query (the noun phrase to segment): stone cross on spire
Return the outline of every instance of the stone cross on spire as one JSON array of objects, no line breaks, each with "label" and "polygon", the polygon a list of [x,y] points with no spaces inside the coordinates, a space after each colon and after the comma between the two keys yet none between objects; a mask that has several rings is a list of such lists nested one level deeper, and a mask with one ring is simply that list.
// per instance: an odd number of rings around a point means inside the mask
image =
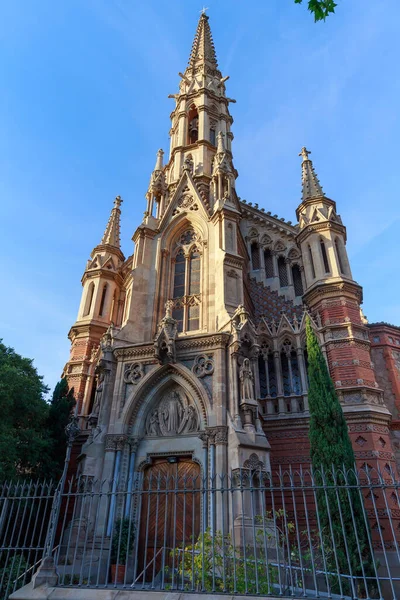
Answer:
[{"label": "stone cross on spire", "polygon": [[311,155],[311,151],[308,151],[305,146],[303,146],[300,153],[298,155],[303,157],[303,163],[305,160],[309,160],[308,157],[310,153]]},{"label": "stone cross on spire", "polygon": [[120,249],[120,218],[121,212],[120,207],[123,201],[121,197],[117,196],[114,201],[114,206],[112,210],[108,221],[107,226],[101,241],[101,245],[109,245],[114,247]]},{"label": "stone cross on spire", "polygon": [[302,158],[302,200],[304,201],[308,199],[325,196],[322,187],[316,174],[312,162],[309,158],[310,151],[303,146],[299,154]]}]

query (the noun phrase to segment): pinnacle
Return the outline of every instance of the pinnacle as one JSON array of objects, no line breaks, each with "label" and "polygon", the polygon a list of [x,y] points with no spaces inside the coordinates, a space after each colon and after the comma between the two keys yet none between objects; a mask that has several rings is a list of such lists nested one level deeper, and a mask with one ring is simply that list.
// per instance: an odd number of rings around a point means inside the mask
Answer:
[{"label": "pinnacle", "polygon": [[114,206],[112,210],[108,221],[107,226],[101,241],[101,245],[109,245],[114,247],[120,249],[120,217],[121,213],[120,206],[123,201],[120,196],[117,196],[114,201]]},{"label": "pinnacle", "polygon": [[209,18],[204,12],[202,12],[198,24],[189,60],[188,67],[192,69],[199,64],[203,64],[207,61],[213,69],[218,69],[218,66],[215,49],[210,27],[208,22]]},{"label": "pinnacle", "polygon": [[309,158],[310,150],[309,152],[304,146],[299,154],[303,158],[302,163],[302,200],[304,201],[308,199],[325,196],[322,187],[316,174],[312,162]]}]

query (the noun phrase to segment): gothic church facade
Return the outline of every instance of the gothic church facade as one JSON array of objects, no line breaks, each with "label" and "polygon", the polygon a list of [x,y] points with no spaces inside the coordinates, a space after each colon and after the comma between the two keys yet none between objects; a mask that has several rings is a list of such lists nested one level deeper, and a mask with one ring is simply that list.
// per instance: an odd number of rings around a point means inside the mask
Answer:
[{"label": "gothic church facade", "polygon": [[358,464],[389,470],[395,467],[399,447],[400,371],[400,329],[386,324],[368,325],[361,312],[362,288],[354,281],[346,249],[346,229],[337,211],[336,202],[324,194],[306,148],[301,149],[302,197],[296,211],[296,225],[239,198],[235,183],[237,175],[233,162],[230,102],[225,86],[227,78],[219,70],[207,15],[202,14],[199,21],[188,65],[181,77],[171,117],[169,161],[164,164],[163,151],[159,149],[146,196],[147,206],[144,218],[133,235],[134,253],[126,259],[120,247],[121,198],[117,196],[101,243],[93,249],[82,279],[82,299],[76,321],[70,330],[71,354],[64,372],[77,397],[82,431],[78,471],[97,479],[118,478],[164,466],[166,473],[171,463],[182,474],[230,474],[239,469],[261,468],[268,471],[278,466],[308,464],[307,354],[305,347],[305,315],[310,314],[345,413]]}]

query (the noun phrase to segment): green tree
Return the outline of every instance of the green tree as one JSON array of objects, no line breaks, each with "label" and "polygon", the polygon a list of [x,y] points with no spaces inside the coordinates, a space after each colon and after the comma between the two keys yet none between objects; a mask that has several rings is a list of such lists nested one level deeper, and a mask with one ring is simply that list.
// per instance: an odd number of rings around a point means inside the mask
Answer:
[{"label": "green tree", "polygon": [[63,470],[67,443],[66,439],[65,428],[70,420],[71,414],[76,403],[73,388],[69,389],[66,378],[62,378],[56,385],[53,393],[46,425],[49,435],[50,444],[49,459],[49,465],[50,471],[48,475],[57,479],[61,476]]},{"label": "green tree", "polygon": [[39,475],[48,455],[50,444],[46,431],[46,424],[49,408],[45,398],[48,389],[43,383],[43,378],[39,376],[32,360],[21,356],[11,348],[4,345],[0,339],[0,408],[1,412],[0,427],[0,480],[21,477],[35,477]]},{"label": "green tree", "polygon": [[[363,515],[362,500],[358,489],[349,485],[357,486],[357,479],[355,473],[355,458],[348,432],[347,424],[323,355],[309,318],[307,318],[306,329],[309,386],[308,397],[310,416],[309,434],[311,459],[317,485],[324,483],[331,487],[317,490],[318,513],[320,524],[320,531],[328,568],[332,572],[362,577],[374,577],[375,573],[368,538],[368,528]],[[348,590],[348,579],[335,577],[333,581],[334,592],[342,584],[343,590]],[[358,579],[356,586],[363,587],[362,579]],[[375,586],[372,578],[370,594]]]},{"label": "green tree", "polygon": [[[308,10],[313,14],[315,22],[325,20],[327,16],[335,12],[335,7],[338,5],[332,0],[308,0]],[[295,0],[295,3],[300,4],[304,1],[302,0]]]}]

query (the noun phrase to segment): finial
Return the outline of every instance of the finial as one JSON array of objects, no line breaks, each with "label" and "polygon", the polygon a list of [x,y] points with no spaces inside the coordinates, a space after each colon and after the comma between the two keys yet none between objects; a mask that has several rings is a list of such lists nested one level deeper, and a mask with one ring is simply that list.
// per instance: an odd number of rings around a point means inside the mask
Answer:
[{"label": "finial", "polygon": [[225,152],[224,135],[220,130],[217,135],[217,153],[223,153]]},{"label": "finial", "polygon": [[207,7],[203,7],[200,11],[200,15],[203,16],[207,16],[206,13],[207,9],[208,10],[210,9]]},{"label": "finial", "polygon": [[114,202],[114,207],[116,208],[120,208],[121,204],[122,204],[123,200],[119,194],[115,199]]},{"label": "finial", "polygon": [[157,153],[156,165],[155,166],[155,171],[161,171],[163,168],[163,159],[164,151],[161,149],[159,149]]},{"label": "finial", "polygon": [[305,146],[303,146],[300,153],[298,155],[303,157],[303,162],[307,160],[309,160],[308,157],[310,153],[311,155],[311,151],[308,151]]}]

